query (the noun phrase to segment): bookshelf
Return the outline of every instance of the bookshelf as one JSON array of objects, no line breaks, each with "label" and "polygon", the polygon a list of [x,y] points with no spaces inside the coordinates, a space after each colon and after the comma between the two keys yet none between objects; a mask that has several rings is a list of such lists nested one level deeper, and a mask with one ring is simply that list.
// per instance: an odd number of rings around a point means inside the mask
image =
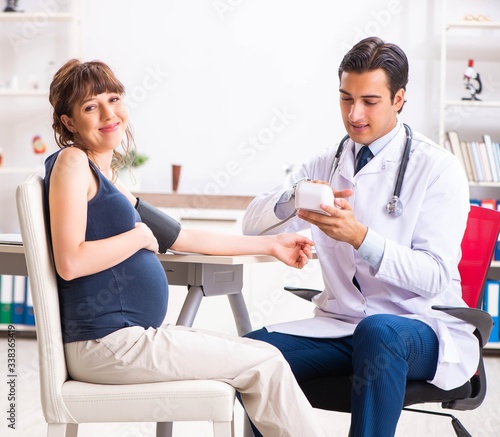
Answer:
[{"label": "bookshelf", "polygon": [[23,12],[3,12],[3,4],[0,8],[0,55],[2,62],[0,69],[0,152],[2,156],[0,167],[0,175],[10,172],[25,173],[27,169],[36,170],[43,162],[44,156],[39,156],[32,145],[36,136],[40,136],[49,149],[53,149],[52,138],[50,105],[48,101],[48,89],[52,75],[57,67],[71,57],[78,57],[82,52],[82,32],[83,0],[77,0],[70,2],[39,2],[35,0],[24,0],[19,8]]},{"label": "bookshelf", "polygon": [[[500,146],[485,146],[489,139],[494,144],[500,142],[500,125],[497,120],[500,115],[500,94],[493,84],[498,78],[500,39],[500,13],[494,0],[485,0],[472,4],[458,0],[442,0],[442,12],[440,66],[439,125],[438,133],[440,144],[450,149],[461,161],[469,179],[470,195],[473,200],[494,199],[500,202]],[[482,90],[474,96],[474,91],[466,90],[465,79],[469,60],[473,60],[472,68],[480,75]],[[500,260],[493,260],[487,278],[500,281]],[[500,342],[487,343],[486,349],[500,350]],[[478,89],[477,79],[472,76],[471,83]]]},{"label": "bookshelf", "polygon": [[[483,111],[494,110],[497,118],[500,113],[500,97],[489,83],[495,80],[494,73],[498,68],[498,40],[500,33],[500,16],[493,0],[484,1],[474,6],[478,20],[471,19],[471,6],[457,0],[452,1],[442,0],[441,50],[440,55],[440,86],[439,137],[440,143],[444,145],[445,136],[451,125],[456,124],[451,128],[458,130],[460,135],[474,127],[469,122],[471,110],[477,113],[479,117],[484,116]],[[476,62],[475,67],[480,74],[483,86],[482,92],[477,95],[480,100],[462,100],[468,94],[463,86],[462,76],[466,69],[469,58]],[[484,132],[497,137],[500,132],[498,124],[493,127],[497,132]],[[450,110],[455,110],[455,113],[450,115]]]},{"label": "bookshelf", "polygon": [[6,332],[13,331],[18,332],[31,333],[35,333],[35,325],[31,295],[29,287],[28,276],[12,275],[4,275],[0,276],[0,332]]},{"label": "bookshelf", "polygon": [[8,324],[0,323],[0,336],[7,336],[9,332],[15,332],[16,338],[20,337],[27,338],[36,338],[36,330],[35,326],[30,326],[22,324]]},{"label": "bookshelf", "polygon": [[[47,152],[51,149],[52,134],[50,105],[48,101],[48,87],[55,69],[71,57],[78,57],[82,52],[82,34],[83,0],[76,0],[69,2],[40,2],[36,0],[24,0],[19,7],[23,12],[3,12],[4,4],[0,7],[0,102],[0,199],[2,206],[2,217],[0,217],[0,232],[14,232],[9,227],[16,226],[17,217],[15,213],[15,187],[24,177],[42,166],[46,153],[37,154],[33,144],[35,136],[40,136],[47,145]],[[0,334],[7,334],[10,325],[18,333],[24,335],[35,335],[35,329],[31,321],[7,318],[5,303],[14,308],[14,295],[18,301],[22,298],[26,310],[26,295],[29,291],[20,285],[25,283],[23,273],[17,271],[16,276],[6,275],[0,276],[1,303]]]},{"label": "bookshelf", "polygon": [[[484,135],[489,136],[492,142],[500,142],[500,126],[497,121],[500,114],[500,93],[496,85],[499,61],[500,14],[494,0],[484,0],[471,5],[463,0],[442,0],[440,69],[439,122],[438,134],[441,145],[446,146],[449,131],[455,132],[459,145],[451,148],[452,152],[461,158],[462,162],[467,161],[465,150],[470,153],[471,144],[484,142]],[[470,183],[494,183],[498,189],[497,194],[500,198],[500,177],[495,180],[473,177],[468,173]],[[486,185],[486,193],[490,197],[493,186]],[[475,185],[473,190],[477,192],[483,186]],[[497,165],[500,174],[500,156]],[[462,152],[455,150],[462,147]],[[466,77],[470,77],[470,81],[466,81]],[[467,88],[467,83],[472,88]]]}]

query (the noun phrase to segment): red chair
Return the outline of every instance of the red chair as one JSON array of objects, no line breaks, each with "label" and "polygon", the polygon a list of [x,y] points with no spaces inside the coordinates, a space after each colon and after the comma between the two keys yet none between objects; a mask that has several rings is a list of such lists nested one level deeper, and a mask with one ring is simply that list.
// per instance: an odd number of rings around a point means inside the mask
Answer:
[{"label": "red chair", "polygon": [[[405,410],[451,417],[454,430],[458,437],[472,437],[453,414],[405,408],[411,405],[426,403],[441,403],[442,408],[456,410],[471,410],[480,406],[486,396],[486,377],[482,355],[482,349],[488,340],[493,324],[491,316],[481,309],[485,282],[500,229],[500,212],[472,205],[468,218],[467,226],[461,246],[462,250],[462,258],[459,264],[459,269],[461,276],[463,298],[470,308],[461,308],[441,306],[433,306],[434,310],[444,311],[476,327],[475,334],[479,340],[480,360],[476,374],[464,385],[455,389],[446,391],[424,381],[408,381],[404,401]],[[330,376],[300,382],[300,385],[313,407],[330,411],[351,412],[351,378],[347,376]],[[285,289],[305,299],[309,299],[319,291],[285,286]]]}]

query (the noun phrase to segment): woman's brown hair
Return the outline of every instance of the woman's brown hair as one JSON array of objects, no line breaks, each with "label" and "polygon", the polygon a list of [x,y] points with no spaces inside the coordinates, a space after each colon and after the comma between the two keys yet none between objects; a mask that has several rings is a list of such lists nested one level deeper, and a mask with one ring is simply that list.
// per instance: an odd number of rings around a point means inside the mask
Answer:
[{"label": "woman's brown hair", "polygon": [[[86,99],[106,92],[124,95],[126,90],[123,85],[116,77],[108,65],[100,61],[92,61],[83,63],[75,58],[67,62],[56,72],[50,86],[49,101],[53,108],[53,126],[55,140],[58,146],[62,148],[74,146],[79,148],[89,155],[91,151],[82,144],[76,142],[74,134],[61,121],[62,114],[72,117],[73,107]],[[122,140],[123,154],[114,149],[112,167],[114,178],[116,176],[118,169],[128,164],[131,159],[131,151],[135,149],[135,144],[132,130],[129,124],[126,130],[126,139]]]}]

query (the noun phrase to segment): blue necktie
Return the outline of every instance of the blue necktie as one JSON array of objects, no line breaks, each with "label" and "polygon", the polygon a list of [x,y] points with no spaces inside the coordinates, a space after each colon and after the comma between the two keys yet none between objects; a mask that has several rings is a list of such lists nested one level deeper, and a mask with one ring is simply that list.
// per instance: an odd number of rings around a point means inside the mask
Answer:
[{"label": "blue necktie", "polygon": [[356,165],[355,174],[369,162],[373,156],[373,154],[369,148],[368,146],[363,146],[358,153],[357,158],[357,163]]}]

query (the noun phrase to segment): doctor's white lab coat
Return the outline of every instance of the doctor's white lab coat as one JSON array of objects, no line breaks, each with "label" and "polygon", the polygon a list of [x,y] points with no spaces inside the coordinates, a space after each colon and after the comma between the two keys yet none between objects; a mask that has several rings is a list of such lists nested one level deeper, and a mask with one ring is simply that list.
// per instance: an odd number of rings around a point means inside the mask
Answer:
[{"label": "doctor's white lab coat", "polygon": [[[273,229],[271,233],[300,231],[310,227],[322,271],[325,287],[324,291],[314,298],[315,316],[309,319],[282,323],[270,326],[268,330],[313,337],[339,337],[351,335],[361,319],[373,314],[392,314],[422,320],[434,329],[439,339],[438,367],[432,383],[442,389],[456,388],[466,382],[476,370],[479,358],[477,338],[473,335],[473,327],[442,312],[431,309],[431,305],[467,306],[461,297],[460,277],[457,266],[461,256],[460,246],[470,208],[468,184],[464,171],[456,157],[424,137],[415,133],[401,194],[404,210],[401,216],[395,217],[386,213],[386,205],[393,193],[406,136],[401,123],[398,134],[354,177],[354,142],[347,141],[336,172],[331,175],[335,152],[335,147],[322,152],[289,176],[283,185],[256,197],[248,207],[243,220],[243,232],[254,236],[280,220],[274,215],[274,208],[284,191],[303,178],[328,181],[334,190],[352,188],[353,194],[348,200],[357,219],[386,241],[384,254],[378,271],[374,271],[351,245],[334,240],[315,227],[296,217]],[[362,293],[351,282],[355,273]]]}]

